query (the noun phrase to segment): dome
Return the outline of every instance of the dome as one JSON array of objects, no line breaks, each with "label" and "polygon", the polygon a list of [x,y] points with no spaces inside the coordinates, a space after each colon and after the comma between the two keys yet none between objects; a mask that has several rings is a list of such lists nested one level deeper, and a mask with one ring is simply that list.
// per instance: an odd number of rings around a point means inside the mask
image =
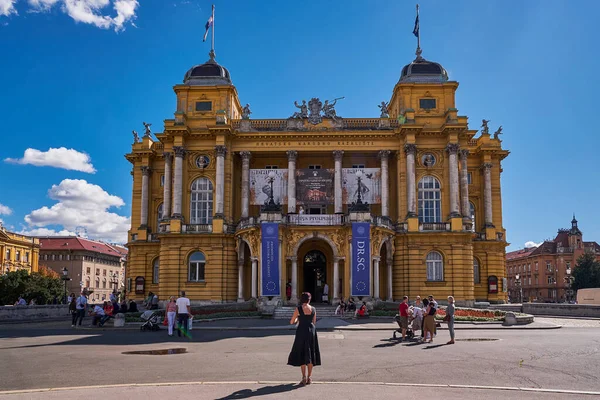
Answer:
[{"label": "dome", "polygon": [[226,68],[220,65],[215,61],[214,52],[211,51],[209,60],[205,63],[200,65],[196,65],[186,72],[183,82],[188,85],[202,86],[217,85],[231,85],[232,83],[229,72]]},{"label": "dome", "polygon": [[415,82],[418,83],[439,83],[448,81],[448,76],[446,70],[438,63],[426,60],[419,56],[413,61],[402,69],[400,80],[401,83]]}]

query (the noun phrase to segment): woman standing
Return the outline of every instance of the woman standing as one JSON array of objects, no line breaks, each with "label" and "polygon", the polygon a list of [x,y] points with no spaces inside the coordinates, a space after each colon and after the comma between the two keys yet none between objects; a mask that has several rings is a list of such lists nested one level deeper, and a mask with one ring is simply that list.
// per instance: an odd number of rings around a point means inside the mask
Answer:
[{"label": "woman standing", "polygon": [[166,306],[166,310],[168,327],[168,334],[169,336],[173,336],[173,329],[174,327],[177,308],[175,296],[170,296],[169,301]]},{"label": "woman standing", "polygon": [[424,334],[423,338],[421,339],[421,343],[425,342],[429,337],[429,343],[433,342],[435,323],[434,314],[435,316],[435,308],[432,302],[428,302],[428,304],[425,312],[423,328]]},{"label": "woman standing", "polygon": [[453,296],[448,296],[448,305],[446,309],[446,313],[445,320],[448,324],[448,328],[450,335],[451,340],[446,344],[455,344],[454,319],[454,315],[455,311],[454,300]]},{"label": "woman standing", "polygon": [[288,365],[301,367],[302,377],[300,385],[307,385],[312,383],[311,379],[313,366],[321,365],[320,354],[316,329],[315,325],[316,321],[316,311],[314,307],[310,306],[311,294],[305,291],[301,296],[301,306],[296,308],[289,324],[294,324],[298,322],[294,343],[288,358]]}]

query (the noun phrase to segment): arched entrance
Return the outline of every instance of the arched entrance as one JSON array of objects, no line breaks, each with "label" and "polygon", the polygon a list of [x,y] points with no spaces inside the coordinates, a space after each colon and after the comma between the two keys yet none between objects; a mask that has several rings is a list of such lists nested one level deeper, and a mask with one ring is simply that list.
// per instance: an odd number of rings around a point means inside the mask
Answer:
[{"label": "arched entrance", "polygon": [[327,281],[327,259],[324,253],[319,250],[309,250],[304,256],[302,260],[303,278],[304,285],[302,291],[311,293],[313,297],[312,302],[321,303],[322,299],[324,287]]}]

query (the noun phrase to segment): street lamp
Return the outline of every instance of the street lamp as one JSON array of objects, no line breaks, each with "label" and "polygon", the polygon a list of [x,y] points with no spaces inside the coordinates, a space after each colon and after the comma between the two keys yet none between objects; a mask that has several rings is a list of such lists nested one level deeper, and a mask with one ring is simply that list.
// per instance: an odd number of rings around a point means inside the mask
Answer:
[{"label": "street lamp", "polygon": [[61,278],[64,282],[64,301],[66,305],[67,299],[67,283],[70,279],[71,280],[68,276],[68,270],[65,266],[62,271],[63,275]]},{"label": "street lamp", "polygon": [[515,277],[515,282],[518,287],[519,299],[519,303],[521,303],[521,305],[523,301],[522,284],[521,286],[520,274],[516,274]]},{"label": "street lamp", "polygon": [[362,179],[363,173],[360,169],[356,172],[357,182],[358,186],[357,201],[352,203],[350,209],[354,212],[369,212],[369,206],[367,202],[362,202]]},{"label": "street lamp", "polygon": [[275,172],[271,170],[268,175],[268,181],[270,186],[270,190],[268,202],[263,207],[263,211],[270,212],[277,212],[281,210],[281,208],[279,204],[275,203],[274,198],[274,193],[273,184],[276,176]]},{"label": "street lamp", "polygon": [[566,276],[568,288],[567,293],[567,302],[570,303],[572,294],[571,287],[571,273],[572,271],[569,265],[566,270]]}]

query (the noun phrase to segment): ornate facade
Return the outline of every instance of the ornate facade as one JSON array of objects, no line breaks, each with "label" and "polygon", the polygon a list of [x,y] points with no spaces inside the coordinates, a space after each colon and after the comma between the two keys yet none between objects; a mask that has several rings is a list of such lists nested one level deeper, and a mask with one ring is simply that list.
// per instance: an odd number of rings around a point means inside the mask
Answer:
[{"label": "ornate facade", "polygon": [[39,250],[40,246],[39,239],[14,233],[7,230],[0,223],[0,265],[1,269],[0,273],[4,273],[24,269],[30,272],[38,272]]},{"label": "ornate facade", "polygon": [[[509,153],[502,149],[499,130],[491,136],[485,120],[480,135],[468,127],[467,117],[459,115],[454,101],[458,83],[449,79],[442,65],[422,59],[420,55],[403,69],[389,101],[379,105],[380,118],[343,118],[334,111],[337,99],[325,102],[315,98],[290,105],[290,118],[252,120],[250,105],[243,106],[227,69],[212,59],[187,71],[183,83],[173,87],[178,100],[174,118],[165,121],[164,129],[152,138],[148,126],[141,140],[134,131],[134,145],[126,157],[133,165],[132,227],[129,236],[129,277],[136,283],[130,296],[142,299],[150,290],[165,299],[183,289],[193,301],[220,302],[267,297],[266,271],[274,271],[276,294],[267,300],[286,300],[286,284],[291,286],[291,303],[305,290],[321,301],[325,282],[331,299],[353,295],[352,226],[358,223],[369,223],[366,297],[386,300],[432,294],[440,298],[453,294],[459,303],[468,304],[478,300],[503,303],[507,297],[504,286],[506,233],[503,227],[500,179],[502,161]],[[269,250],[275,256],[273,270],[265,269],[266,240],[260,229],[275,222],[279,244]]]}]

